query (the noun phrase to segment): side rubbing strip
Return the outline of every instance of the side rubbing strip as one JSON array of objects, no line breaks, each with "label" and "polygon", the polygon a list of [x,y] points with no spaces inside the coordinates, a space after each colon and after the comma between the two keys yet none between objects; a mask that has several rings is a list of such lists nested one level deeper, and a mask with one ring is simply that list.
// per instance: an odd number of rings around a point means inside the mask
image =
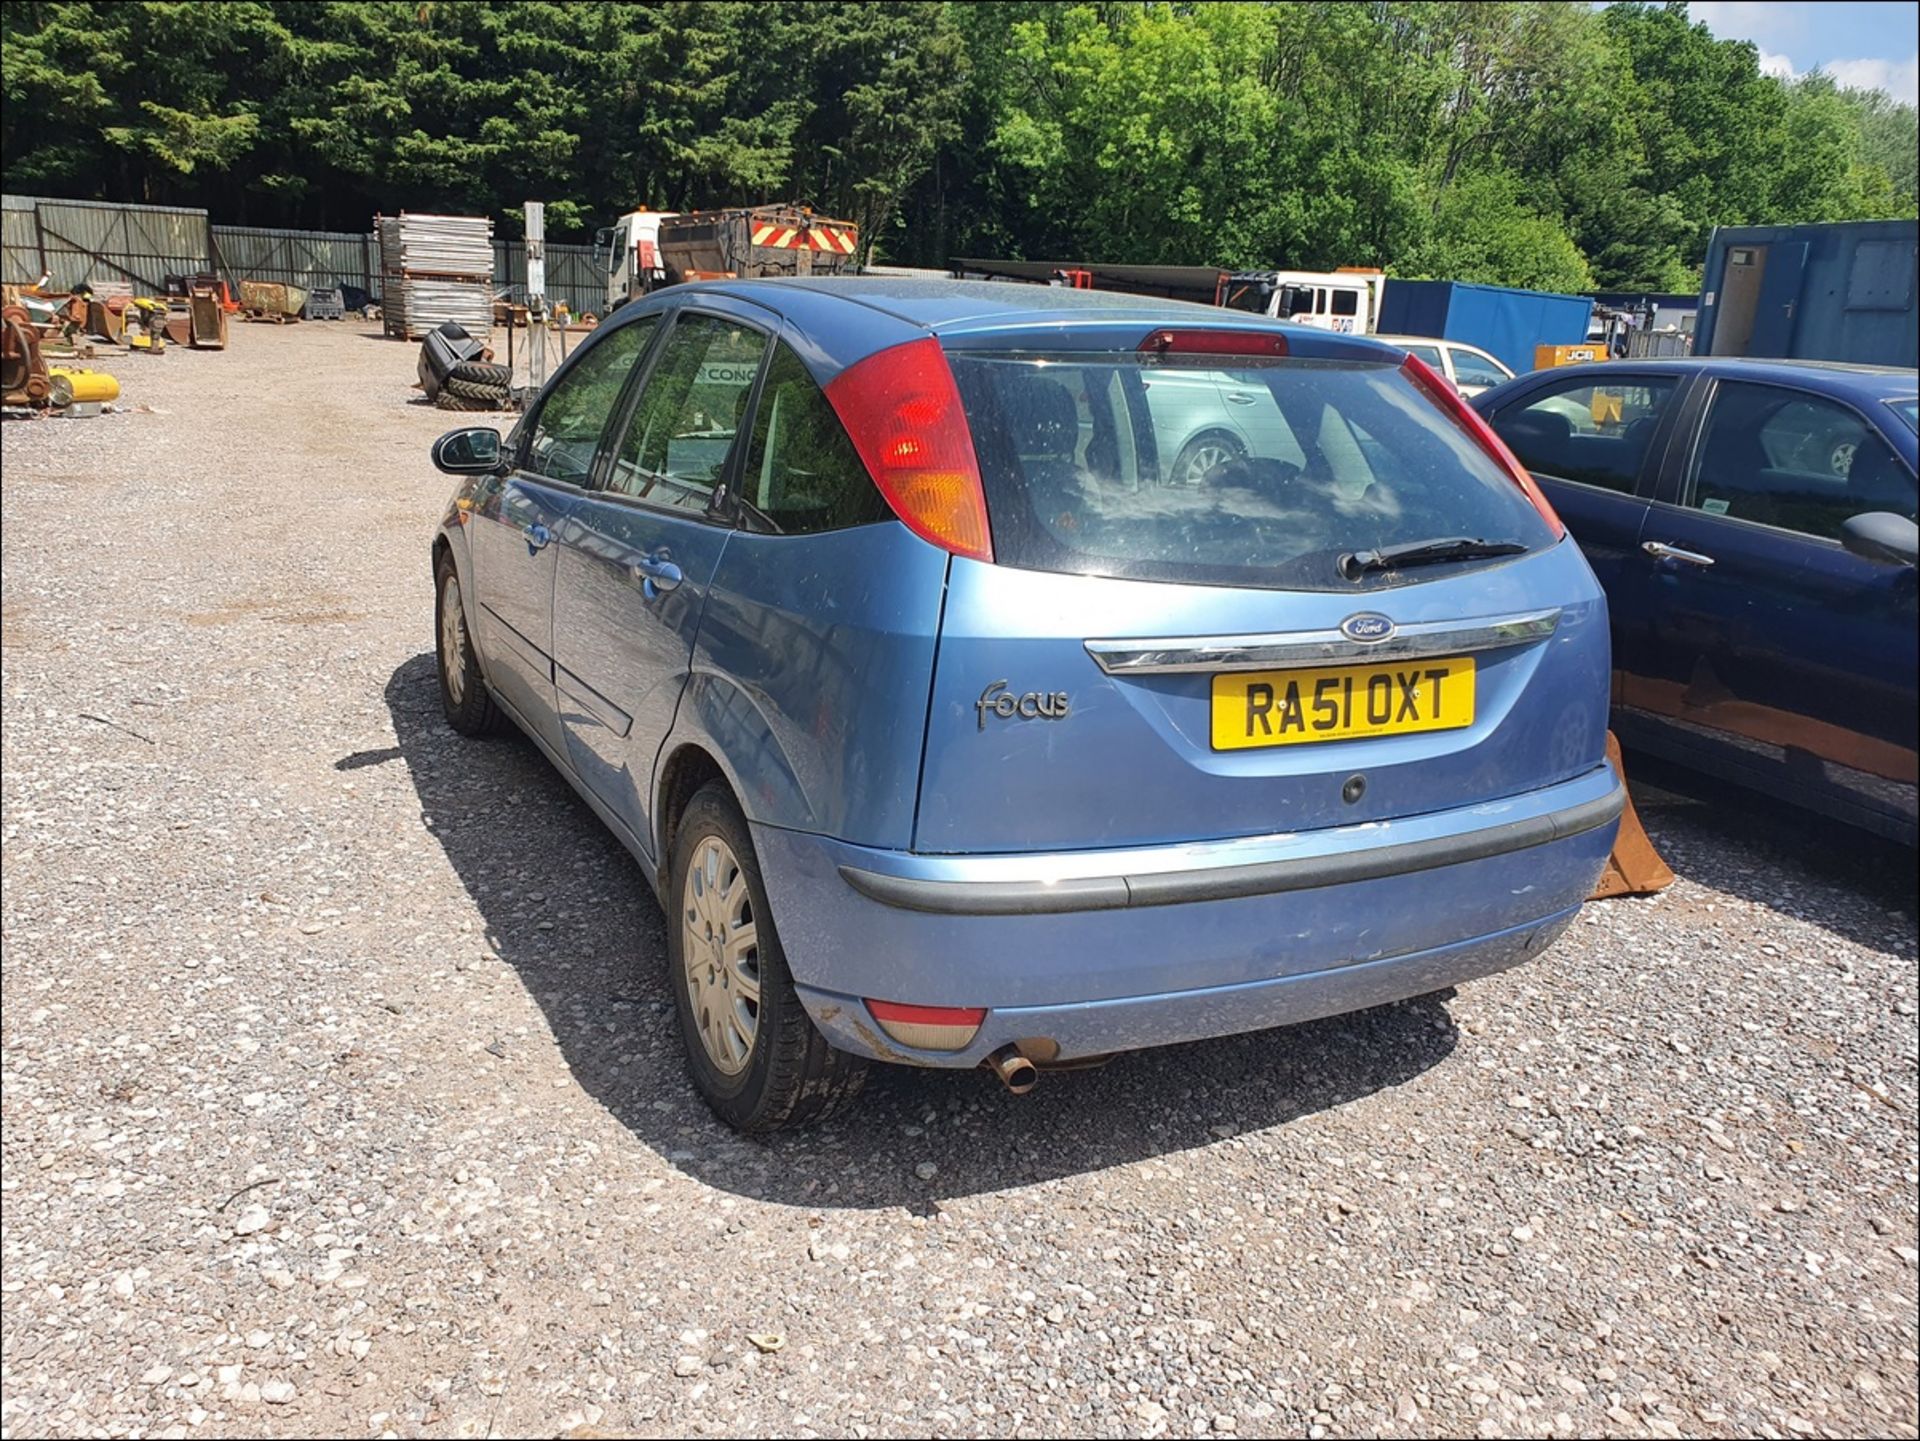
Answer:
[{"label": "side rubbing strip", "polygon": [[1191,871],[1077,879],[1057,882],[1023,881],[968,882],[914,879],[881,874],[850,866],[840,866],[840,874],[858,893],[895,908],[950,915],[1031,915],[1176,904],[1282,893],[1389,877],[1489,858],[1576,836],[1614,822],[1624,809],[1625,791],[1618,786],[1606,795],[1550,814],[1514,821],[1461,835],[1406,842],[1359,852]]}]

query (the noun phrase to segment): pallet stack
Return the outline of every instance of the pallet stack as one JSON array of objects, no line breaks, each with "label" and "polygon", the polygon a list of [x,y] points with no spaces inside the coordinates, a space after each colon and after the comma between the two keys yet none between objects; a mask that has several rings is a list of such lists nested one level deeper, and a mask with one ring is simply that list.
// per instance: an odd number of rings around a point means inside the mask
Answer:
[{"label": "pallet stack", "polygon": [[492,323],[493,255],[490,219],[403,212],[395,217],[376,217],[382,274],[384,331],[390,338],[419,339],[444,321],[453,320],[475,336],[486,336]]}]

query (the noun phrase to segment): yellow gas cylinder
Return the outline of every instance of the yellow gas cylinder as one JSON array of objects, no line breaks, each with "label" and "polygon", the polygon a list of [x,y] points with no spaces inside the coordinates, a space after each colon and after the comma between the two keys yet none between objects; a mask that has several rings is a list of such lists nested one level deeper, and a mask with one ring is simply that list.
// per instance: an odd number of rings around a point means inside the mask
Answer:
[{"label": "yellow gas cylinder", "polygon": [[54,367],[49,370],[51,385],[49,400],[53,406],[62,407],[76,403],[114,401],[121,395],[119,381],[111,374],[87,369]]}]

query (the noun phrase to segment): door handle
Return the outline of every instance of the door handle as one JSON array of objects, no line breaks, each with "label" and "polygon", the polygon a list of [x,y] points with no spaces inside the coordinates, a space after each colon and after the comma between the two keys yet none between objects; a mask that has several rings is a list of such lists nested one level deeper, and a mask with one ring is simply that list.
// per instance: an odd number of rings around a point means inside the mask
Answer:
[{"label": "door handle", "polygon": [[629,565],[629,575],[640,582],[644,596],[651,600],[678,587],[684,579],[683,572],[672,560],[668,551],[663,548]]},{"label": "door handle", "polygon": [[553,537],[551,529],[543,524],[537,523],[526,529],[526,541],[530,557],[536,555],[538,551],[550,543]]},{"label": "door handle", "polygon": [[1254,403],[1253,396],[1241,393],[1228,393],[1225,397],[1228,402],[1238,405],[1249,405]]},{"label": "door handle", "polygon": [[1703,568],[1712,566],[1715,562],[1713,557],[1657,541],[1645,541],[1641,547],[1644,552],[1657,560],[1670,561]]}]

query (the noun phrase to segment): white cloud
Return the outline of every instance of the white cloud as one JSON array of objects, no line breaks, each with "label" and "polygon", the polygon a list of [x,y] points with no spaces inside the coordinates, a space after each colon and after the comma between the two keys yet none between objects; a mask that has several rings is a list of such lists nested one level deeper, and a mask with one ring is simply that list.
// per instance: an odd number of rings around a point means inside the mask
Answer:
[{"label": "white cloud", "polygon": [[1706,24],[1716,36],[1749,39],[1764,47],[1774,46],[1783,50],[1806,34],[1805,6],[1778,4],[1775,0],[1696,0],[1688,6],[1691,20]]},{"label": "white cloud", "polygon": [[1797,78],[1797,72],[1792,62],[1788,57],[1771,53],[1761,48],[1759,55],[1759,67],[1762,73],[1788,81]]},{"label": "white cloud", "polygon": [[1920,103],[1920,52],[1903,61],[1868,58],[1830,61],[1821,67],[1842,87],[1885,90],[1896,100],[1909,104]]}]

